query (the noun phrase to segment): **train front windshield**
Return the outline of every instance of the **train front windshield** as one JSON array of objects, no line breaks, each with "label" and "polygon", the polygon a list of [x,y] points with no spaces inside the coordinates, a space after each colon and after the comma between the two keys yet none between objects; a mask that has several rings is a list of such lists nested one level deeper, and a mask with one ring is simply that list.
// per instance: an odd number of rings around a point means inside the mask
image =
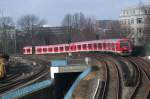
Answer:
[{"label": "train front windshield", "polygon": [[125,47],[129,47],[129,42],[127,41],[122,41],[120,42],[120,46],[121,48]]}]

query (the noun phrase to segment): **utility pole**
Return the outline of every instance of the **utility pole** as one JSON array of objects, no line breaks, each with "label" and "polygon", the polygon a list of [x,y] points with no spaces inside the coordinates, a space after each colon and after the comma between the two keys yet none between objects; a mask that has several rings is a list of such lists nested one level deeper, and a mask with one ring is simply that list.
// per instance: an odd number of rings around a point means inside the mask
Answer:
[{"label": "utility pole", "polygon": [[15,33],[14,37],[15,35],[14,39],[15,43],[14,41],[15,45],[15,50],[14,52],[16,55],[17,51],[17,46],[16,42],[17,44],[16,39],[17,41],[16,36],[16,31],[15,29]]},{"label": "utility pole", "polygon": [[4,36],[4,23],[2,19],[4,17],[4,13],[3,9],[0,9],[0,13],[1,17],[0,15],[1,21],[0,19],[1,23],[1,32],[3,33],[0,34],[1,38],[1,42],[2,48],[1,47],[2,52],[5,52],[5,46],[6,46],[4,38],[3,40]]}]

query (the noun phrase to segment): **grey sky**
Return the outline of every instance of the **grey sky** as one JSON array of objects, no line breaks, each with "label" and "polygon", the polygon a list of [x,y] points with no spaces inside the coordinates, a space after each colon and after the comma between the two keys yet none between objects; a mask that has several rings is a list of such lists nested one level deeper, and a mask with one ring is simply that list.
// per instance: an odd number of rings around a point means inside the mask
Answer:
[{"label": "grey sky", "polygon": [[[7,15],[13,17],[15,20],[21,16],[27,14],[35,14],[41,18],[42,18],[46,19],[51,26],[55,26],[60,24],[65,14],[70,13],[79,12],[83,12],[85,15],[90,16],[95,16],[97,20],[98,19],[118,19],[121,9],[125,7],[138,4],[140,0],[4,0],[0,0],[0,9],[2,9],[4,13],[4,15]],[[141,0],[143,2],[150,3],[150,0]]]}]

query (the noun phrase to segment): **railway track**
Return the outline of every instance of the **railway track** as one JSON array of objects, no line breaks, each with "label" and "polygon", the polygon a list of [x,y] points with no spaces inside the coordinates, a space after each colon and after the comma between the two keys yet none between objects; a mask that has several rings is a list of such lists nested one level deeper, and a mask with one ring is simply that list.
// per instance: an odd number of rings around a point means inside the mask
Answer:
[{"label": "railway track", "polygon": [[139,65],[142,70],[144,71],[150,81],[150,67],[149,63],[145,60],[139,57],[135,57],[133,60],[137,61],[137,64],[141,64]]},{"label": "railway track", "polygon": [[137,58],[130,57],[129,59],[132,63],[133,62],[134,65],[138,68],[139,68],[139,69],[141,73],[141,75],[139,85],[136,89],[133,95],[132,94],[132,99],[149,99],[150,97],[149,95],[150,91],[150,80],[148,75],[146,71],[145,72],[146,65],[142,64],[141,60]]},{"label": "railway track", "polygon": [[[98,61],[97,66],[100,64],[102,64],[101,68],[99,65],[101,71],[98,72],[104,71],[103,72],[99,74],[99,73],[95,76],[101,76],[103,75],[105,77],[95,77],[98,78],[94,81],[96,82],[93,86],[95,89],[93,93],[93,97],[89,99],[149,99],[150,99],[150,78],[149,80],[150,74],[149,70],[150,66],[150,63],[139,57],[127,57],[115,56],[100,54],[101,55],[95,54],[91,54],[85,55],[84,53],[84,57],[92,57],[90,58],[95,59]],[[86,98],[88,99],[90,98]]]},{"label": "railway track", "polygon": [[102,66],[104,67],[100,68],[103,70],[103,80],[101,83],[99,78],[97,82],[97,87],[96,88],[93,96],[92,99],[104,99],[106,96],[107,91],[106,93],[107,89],[108,83],[109,82],[108,79],[108,75],[109,77],[108,72],[108,68],[106,62],[102,62]]},{"label": "railway track", "polygon": [[[100,63],[98,64],[102,64],[102,68],[101,68],[103,71],[104,79],[102,81],[98,79],[97,82],[97,86],[96,88],[92,99],[121,99],[119,98],[120,96],[120,84],[119,73],[118,69],[116,65],[111,59],[109,56],[98,56],[100,55],[96,56],[98,55],[94,56]],[[101,58],[103,57],[107,57],[107,61]]]},{"label": "railway track", "polygon": [[[91,57],[91,60],[97,60],[93,62],[93,66],[95,65],[99,67],[100,70],[97,73],[97,74],[93,80],[94,80],[93,84],[93,92],[91,92],[92,96],[91,95],[90,99],[150,99],[150,63],[146,61],[140,57],[127,57],[115,56],[100,54],[81,54],[82,57]],[[31,82],[25,83],[29,80],[32,82],[37,81],[33,78],[39,79],[46,75],[48,68],[44,66],[46,66],[49,64],[49,59],[41,59],[40,57],[36,58],[38,57],[30,58],[32,57],[25,57],[28,59],[37,62],[37,64],[42,64],[43,66],[38,66],[40,67],[38,68],[34,67],[37,69],[41,68],[40,69],[40,70],[33,73],[33,75],[28,78],[24,79],[22,79],[22,81],[15,82],[10,84],[9,86],[5,85],[1,87],[0,85],[0,93],[2,93],[8,90],[9,89],[15,88],[15,86],[23,86]],[[80,99],[89,99],[88,97],[88,95],[87,98],[84,97]],[[15,78],[11,77],[7,79],[9,79],[13,78],[14,79]],[[85,94],[86,96],[88,94],[86,92]],[[77,93],[80,93],[78,90]]]},{"label": "railway track", "polygon": [[139,86],[140,84],[141,77],[141,73],[138,67],[131,62],[127,59],[122,57],[117,57],[118,61],[122,61],[120,62],[124,63],[119,66],[120,68],[120,72],[121,70],[120,74],[122,74],[122,95],[121,99],[132,99],[132,97],[133,97],[136,90]]},{"label": "railway track", "polygon": [[38,61],[36,66],[40,68],[36,68],[31,71],[34,73],[30,74],[25,75],[27,74],[24,75],[26,76],[19,75],[21,74],[10,75],[5,79],[4,79],[0,85],[0,94],[2,94],[9,90],[10,90],[22,87],[33,83],[39,80],[40,79],[41,79],[46,75],[49,73],[47,71],[49,70],[45,67],[47,66],[45,65],[38,64]]},{"label": "railway track", "polygon": [[108,57],[107,62],[108,70],[109,74],[108,72],[109,76],[109,80],[107,92],[106,99],[120,99],[120,91],[121,93],[120,86],[120,76],[119,71],[116,64],[112,59],[111,57],[107,56],[105,57]]}]

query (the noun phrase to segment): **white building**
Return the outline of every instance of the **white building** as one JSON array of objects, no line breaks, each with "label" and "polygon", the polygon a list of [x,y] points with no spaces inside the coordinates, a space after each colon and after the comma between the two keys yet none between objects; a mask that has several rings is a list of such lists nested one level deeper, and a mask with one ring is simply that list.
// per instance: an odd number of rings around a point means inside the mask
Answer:
[{"label": "white building", "polygon": [[120,16],[120,20],[121,26],[124,32],[124,36],[125,34],[126,36],[134,39],[135,46],[136,45],[141,45],[143,44],[145,40],[149,40],[150,38],[150,5],[145,5],[139,4],[139,5],[126,8],[122,10]]}]

